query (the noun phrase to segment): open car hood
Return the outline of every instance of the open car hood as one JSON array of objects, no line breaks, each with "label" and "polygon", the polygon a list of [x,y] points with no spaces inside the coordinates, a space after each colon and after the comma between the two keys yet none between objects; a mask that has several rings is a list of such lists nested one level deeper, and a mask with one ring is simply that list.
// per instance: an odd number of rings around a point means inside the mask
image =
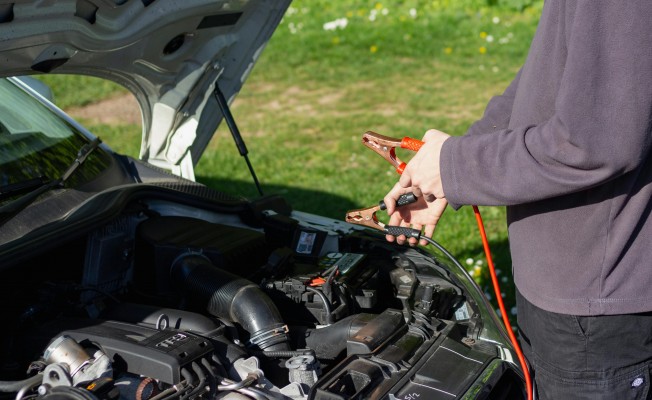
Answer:
[{"label": "open car hood", "polygon": [[15,76],[48,73],[89,75],[111,80],[124,86],[134,94],[141,107],[143,123],[140,159],[194,180],[194,166],[202,154],[223,117],[214,95],[216,83],[229,103],[235,97],[289,5],[289,0],[27,0],[8,4],[0,4],[0,54],[2,58],[1,76]]}]

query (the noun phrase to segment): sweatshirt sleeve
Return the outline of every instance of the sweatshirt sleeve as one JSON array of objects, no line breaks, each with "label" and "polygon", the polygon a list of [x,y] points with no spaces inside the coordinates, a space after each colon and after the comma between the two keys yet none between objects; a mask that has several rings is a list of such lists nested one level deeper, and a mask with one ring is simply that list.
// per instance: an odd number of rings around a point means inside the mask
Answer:
[{"label": "sweatshirt sleeve", "polygon": [[495,132],[507,128],[509,123],[517,87],[520,79],[520,69],[516,76],[502,94],[492,97],[485,108],[482,118],[472,124],[470,128],[467,130],[466,135],[472,135]]},{"label": "sweatshirt sleeve", "polygon": [[[572,2],[573,10],[566,10],[555,18],[555,25],[542,30],[541,21],[537,34],[542,33],[540,49],[558,48],[557,53],[533,54],[532,48],[521,74],[509,127],[489,135],[475,134],[449,138],[442,147],[440,165],[444,193],[451,204],[511,205],[546,199],[587,189],[602,184],[637,168],[646,158],[650,149],[652,97],[652,12],[652,2],[645,0],[623,2],[613,1],[580,1]],[[554,86],[549,115],[537,122],[537,96],[544,96]],[[543,57],[560,59],[562,75],[556,76],[535,62]],[[547,43],[562,38],[563,45]],[[560,2],[547,2],[560,9]],[[519,107],[521,96],[527,107]],[[531,87],[538,88],[541,93],[531,91]]]}]

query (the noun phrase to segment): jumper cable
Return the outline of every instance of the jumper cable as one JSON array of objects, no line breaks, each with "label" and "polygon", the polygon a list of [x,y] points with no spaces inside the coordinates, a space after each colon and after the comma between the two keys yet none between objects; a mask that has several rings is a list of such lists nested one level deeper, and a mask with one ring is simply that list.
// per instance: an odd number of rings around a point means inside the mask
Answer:
[{"label": "jumper cable", "polygon": [[[525,379],[528,400],[533,400],[533,389],[528,366],[518,341],[515,336],[504,305],[484,226],[478,206],[472,205],[480,234],[491,277],[492,282],[500,312],[510,340],[518,357]],[[402,174],[407,164],[396,155],[396,148],[408,149],[417,152],[425,142],[408,137],[398,139],[382,135],[372,131],[367,131],[362,138],[363,144],[374,151],[393,165],[398,173]],[[385,204],[381,201],[378,206],[350,211],[346,216],[347,222],[364,225],[381,230],[387,234],[395,236],[405,235],[407,237],[421,238],[425,239],[430,243],[436,245],[435,241],[425,236],[421,237],[421,231],[405,227],[385,225],[377,220],[375,213],[378,209],[385,209]],[[402,195],[397,202],[397,207],[414,202],[416,198],[411,198],[406,203],[407,195]],[[411,192],[409,195],[415,196]]]}]

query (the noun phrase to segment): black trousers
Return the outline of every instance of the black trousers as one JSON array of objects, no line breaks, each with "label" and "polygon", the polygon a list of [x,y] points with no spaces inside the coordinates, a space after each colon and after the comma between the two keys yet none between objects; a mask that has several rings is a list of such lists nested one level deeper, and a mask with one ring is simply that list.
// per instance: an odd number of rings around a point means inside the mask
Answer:
[{"label": "black trousers", "polygon": [[530,365],[535,384],[536,399],[544,400],[583,399],[625,400],[630,399],[652,399],[650,384],[652,364],[652,312],[637,314],[597,316],[578,316],[554,313],[543,310],[531,304],[517,291],[516,296],[518,313],[517,317],[521,346]]}]

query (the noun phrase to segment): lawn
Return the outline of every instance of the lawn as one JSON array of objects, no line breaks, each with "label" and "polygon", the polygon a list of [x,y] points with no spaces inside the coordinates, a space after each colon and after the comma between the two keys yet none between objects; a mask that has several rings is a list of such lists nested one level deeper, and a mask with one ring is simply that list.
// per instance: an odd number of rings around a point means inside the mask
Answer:
[{"label": "lawn", "polygon": [[[287,197],[296,209],[342,219],[347,210],[376,204],[399,177],[384,160],[361,144],[361,135],[369,129],[388,136],[421,138],[426,129],[435,128],[460,136],[474,120],[480,117],[488,100],[506,87],[524,60],[535,29],[542,3],[537,1],[522,10],[523,1],[511,1],[509,5],[487,6],[487,2],[476,0],[438,1],[396,0],[380,2],[360,1],[295,0],[231,108],[249,150],[249,157],[266,194],[278,193]],[[255,197],[257,192],[244,161],[237,151],[227,127],[219,128],[196,169],[197,180],[224,191]],[[489,296],[493,297],[480,240],[471,207],[464,207],[457,211],[447,210],[436,231],[435,238],[461,261]],[[97,84],[91,77],[81,83],[66,76],[50,76],[43,78],[53,86],[57,103],[64,109],[80,106],[124,93],[124,89],[108,83]],[[511,268],[504,209],[500,207],[480,207],[508,303],[512,304]],[[117,150],[137,156],[141,129],[135,125],[102,125],[90,120],[85,122],[105,141]],[[409,158],[409,153],[399,153],[400,158]]]}]

